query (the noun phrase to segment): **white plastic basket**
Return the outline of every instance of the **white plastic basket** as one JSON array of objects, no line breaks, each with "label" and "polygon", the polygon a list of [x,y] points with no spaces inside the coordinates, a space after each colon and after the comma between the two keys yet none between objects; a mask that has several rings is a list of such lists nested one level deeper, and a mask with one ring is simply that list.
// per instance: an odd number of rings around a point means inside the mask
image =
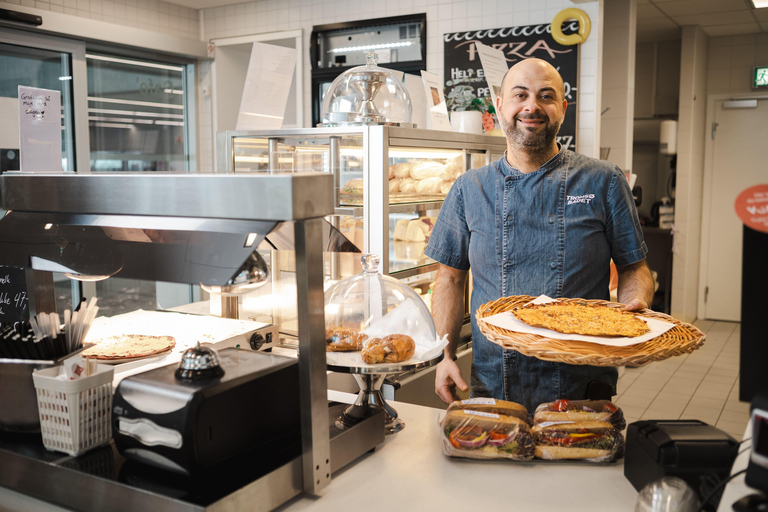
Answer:
[{"label": "white plastic basket", "polygon": [[63,452],[72,455],[78,455],[94,447],[107,443],[111,438],[111,418],[113,367],[106,365],[97,365],[97,371],[93,375],[75,380],[59,380],[55,377],[64,372],[63,365],[33,372],[33,379],[36,390],[43,444],[46,449]]}]

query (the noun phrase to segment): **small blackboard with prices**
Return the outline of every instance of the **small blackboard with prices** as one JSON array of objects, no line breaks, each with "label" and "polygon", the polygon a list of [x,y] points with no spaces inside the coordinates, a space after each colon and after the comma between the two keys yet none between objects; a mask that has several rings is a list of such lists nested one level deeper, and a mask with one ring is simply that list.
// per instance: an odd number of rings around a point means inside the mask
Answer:
[{"label": "small blackboard with prices", "polygon": [[24,267],[6,266],[0,265],[0,323],[5,323],[26,322],[29,318],[29,310],[25,271]]}]

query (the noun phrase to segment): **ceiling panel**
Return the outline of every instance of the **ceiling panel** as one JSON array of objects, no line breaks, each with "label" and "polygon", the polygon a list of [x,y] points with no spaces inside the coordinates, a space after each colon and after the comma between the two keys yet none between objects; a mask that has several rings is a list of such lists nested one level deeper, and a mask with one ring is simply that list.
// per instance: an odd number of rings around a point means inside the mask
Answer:
[{"label": "ceiling panel", "polygon": [[683,26],[688,25],[700,25],[705,27],[712,25],[726,25],[755,22],[752,14],[748,11],[729,11],[714,13],[707,13],[683,15],[672,17],[678,24]]},{"label": "ceiling panel", "polygon": [[709,13],[729,11],[742,11],[749,14],[749,9],[743,0],[679,0],[663,4],[661,7],[664,12],[672,17],[694,13]]},{"label": "ceiling panel", "polygon": [[715,26],[703,27],[703,30],[711,37],[732,35],[749,34],[759,32],[760,30],[759,26],[754,22],[752,23],[717,25]]}]

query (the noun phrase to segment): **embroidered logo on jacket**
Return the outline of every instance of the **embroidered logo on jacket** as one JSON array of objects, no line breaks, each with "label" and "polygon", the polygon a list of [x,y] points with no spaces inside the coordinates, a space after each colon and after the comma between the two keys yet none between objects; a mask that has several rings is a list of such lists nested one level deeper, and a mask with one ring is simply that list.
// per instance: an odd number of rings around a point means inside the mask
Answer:
[{"label": "embroidered logo on jacket", "polygon": [[580,203],[590,204],[593,199],[595,198],[595,194],[587,194],[583,195],[575,196],[567,195],[567,205],[575,204]]}]

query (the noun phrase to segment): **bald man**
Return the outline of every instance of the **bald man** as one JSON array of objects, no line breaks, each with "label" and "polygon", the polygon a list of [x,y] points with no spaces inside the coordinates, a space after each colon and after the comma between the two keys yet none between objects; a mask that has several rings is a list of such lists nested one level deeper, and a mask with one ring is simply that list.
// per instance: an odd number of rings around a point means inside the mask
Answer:
[{"label": "bald man", "polygon": [[[497,111],[508,145],[504,158],[460,176],[446,198],[425,252],[439,264],[432,300],[432,312],[439,335],[448,334],[449,343],[436,372],[435,392],[446,404],[457,399],[456,387],[464,391],[471,387],[471,397],[490,397],[518,402],[532,411],[541,403],[558,399],[608,398],[616,393],[617,369],[608,367],[597,367],[541,361],[504,348],[486,339],[476,324],[475,310],[484,303],[506,296],[525,295],[609,300],[610,259],[616,263],[619,275],[618,298],[630,311],[647,307],[652,300],[653,282],[644,258],[647,252],[634,202],[625,176],[617,166],[569,151],[555,141],[567,108],[562,77],[548,62],[531,58],[510,67],[503,80]],[[454,360],[464,309],[463,292],[470,268],[473,276],[471,307],[473,358],[469,387]]]}]

